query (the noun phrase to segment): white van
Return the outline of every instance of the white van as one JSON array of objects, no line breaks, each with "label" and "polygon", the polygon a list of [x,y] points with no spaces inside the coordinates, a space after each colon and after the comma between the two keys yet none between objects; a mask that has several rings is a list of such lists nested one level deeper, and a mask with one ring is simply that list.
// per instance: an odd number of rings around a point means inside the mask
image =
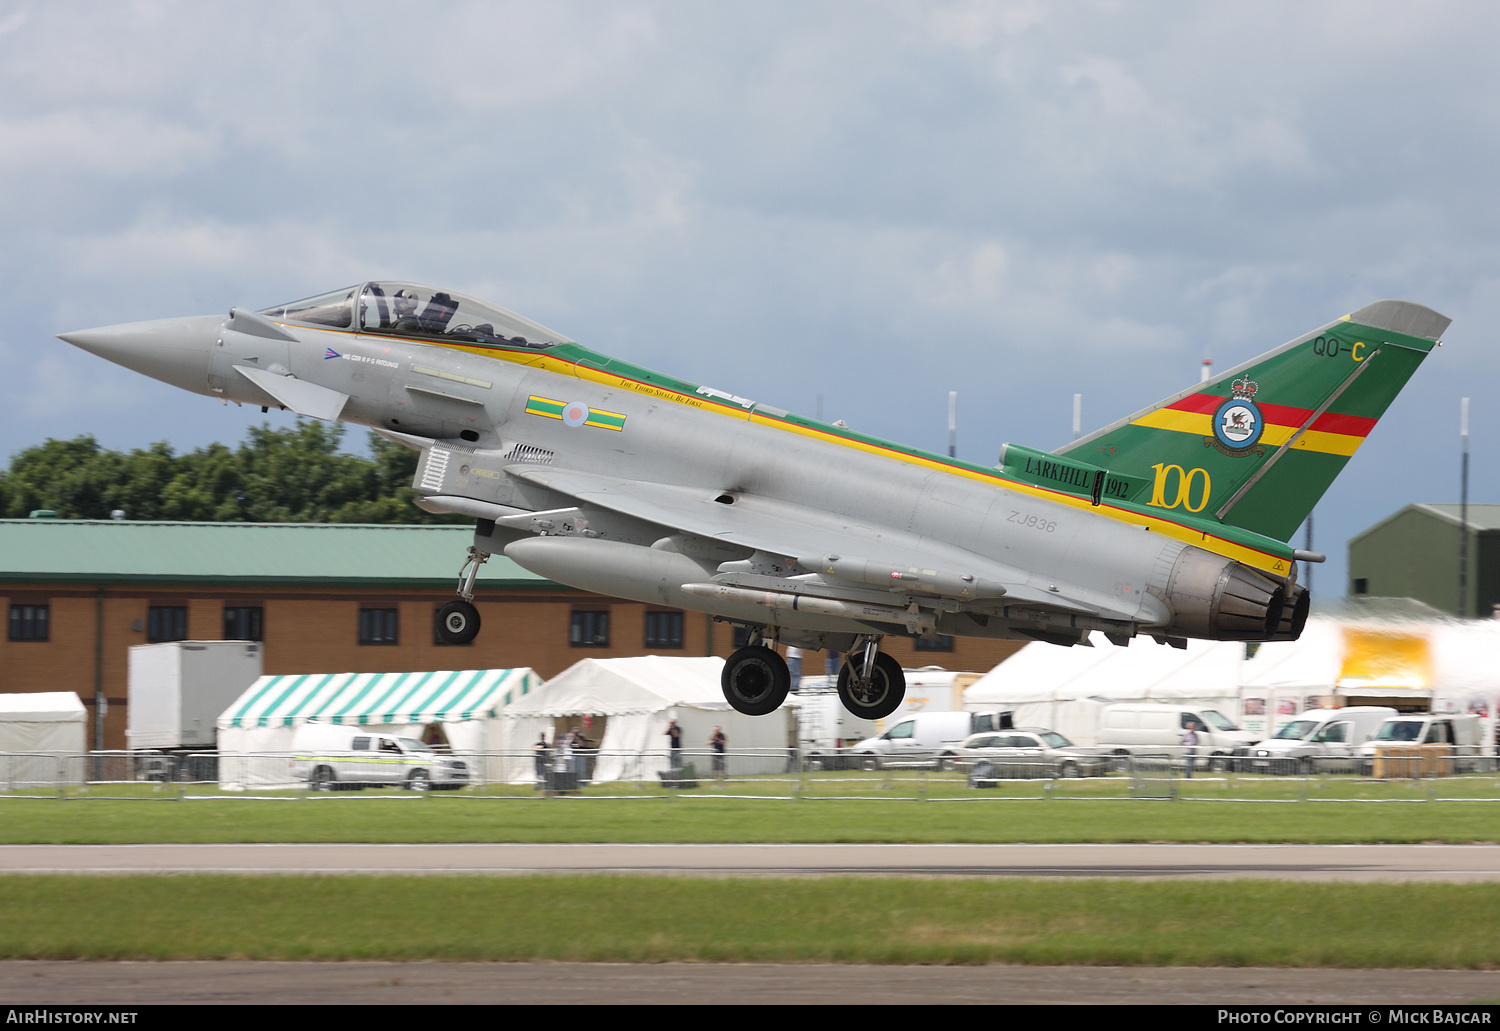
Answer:
[{"label": "white van", "polygon": [[1181,758],[1185,750],[1179,739],[1190,725],[1195,728],[1198,736],[1195,757],[1207,760],[1210,769],[1226,769],[1231,758],[1248,756],[1257,739],[1214,709],[1149,703],[1116,703],[1102,710],[1098,746],[1117,756],[1141,754]]},{"label": "white van", "polygon": [[1395,709],[1385,706],[1350,706],[1342,708],[1308,710],[1282,728],[1274,737],[1260,742],[1253,751],[1250,767],[1256,772],[1279,773],[1310,773],[1347,765],[1335,761],[1351,759],[1360,747],[1375,734],[1386,720],[1399,714]]},{"label": "white van", "polygon": [[1455,772],[1471,772],[1481,768],[1483,728],[1478,715],[1462,714],[1406,713],[1388,718],[1359,750],[1362,761],[1362,772],[1370,772],[1379,749],[1390,747],[1398,748],[1421,745],[1451,745]]},{"label": "white van", "polygon": [[468,764],[452,756],[439,754],[419,740],[376,731],[371,728],[309,723],[297,728],[293,738],[291,766],[293,778],[306,781],[313,790],[359,789],[365,786],[400,786],[414,790],[458,788],[469,782]]},{"label": "white van", "polygon": [[923,711],[902,718],[881,735],[860,741],[850,749],[864,769],[871,770],[886,766],[909,765],[934,765],[941,769],[953,769],[963,741],[973,732],[976,720],[983,717],[993,720],[993,715],[956,711],[927,712]]}]

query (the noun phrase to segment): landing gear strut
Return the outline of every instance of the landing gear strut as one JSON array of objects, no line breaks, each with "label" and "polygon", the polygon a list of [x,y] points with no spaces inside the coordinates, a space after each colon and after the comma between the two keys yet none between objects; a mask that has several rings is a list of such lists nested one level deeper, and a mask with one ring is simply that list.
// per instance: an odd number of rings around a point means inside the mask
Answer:
[{"label": "landing gear strut", "polygon": [[769,714],[784,702],[790,689],[790,671],[784,659],[776,652],[762,643],[757,636],[753,643],[736,651],[726,660],[721,676],[721,685],[726,701],[736,710],[747,715],[757,716]]},{"label": "landing gear strut", "polygon": [[488,559],[489,554],[471,546],[468,552],[468,557],[460,571],[461,581],[458,591],[461,599],[450,602],[441,609],[438,616],[438,634],[445,643],[453,645],[469,644],[477,635],[482,624],[477,608],[472,604],[473,590],[479,567]]},{"label": "landing gear strut", "polygon": [[880,719],[896,711],[903,701],[905,688],[904,675],[899,663],[892,657],[878,650],[879,637],[869,636],[849,652],[845,662],[838,675],[837,688],[841,702],[850,713],[864,719]]}]

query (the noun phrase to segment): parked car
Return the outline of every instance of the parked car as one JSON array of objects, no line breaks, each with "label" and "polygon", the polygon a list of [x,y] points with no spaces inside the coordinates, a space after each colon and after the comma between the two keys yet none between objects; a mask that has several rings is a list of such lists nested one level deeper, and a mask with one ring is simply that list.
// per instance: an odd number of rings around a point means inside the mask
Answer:
[{"label": "parked car", "polygon": [[1061,734],[1042,728],[1021,728],[1013,731],[983,732],[972,735],[962,743],[959,749],[958,765],[969,773],[970,787],[992,786],[995,779],[1005,778],[1098,776],[1111,772],[1114,760],[1105,749],[1076,746]]},{"label": "parked car", "polygon": [[1397,710],[1386,706],[1352,706],[1344,708],[1308,710],[1285,726],[1272,738],[1262,741],[1254,748],[1250,764],[1252,771],[1268,773],[1309,773],[1347,767],[1356,755],[1359,747],[1372,737],[1386,720],[1397,715]]},{"label": "parked car", "polygon": [[1256,736],[1243,730],[1216,710],[1182,705],[1135,703],[1119,703],[1105,707],[1102,713],[1098,745],[1120,758],[1141,754],[1182,758],[1185,752],[1180,739],[1190,725],[1198,735],[1195,757],[1206,761],[1210,769],[1224,770],[1241,757],[1249,757],[1251,747],[1258,742]]},{"label": "parked car", "polygon": [[367,786],[402,786],[413,790],[440,789],[457,789],[470,781],[467,763],[453,756],[440,754],[417,739],[376,732],[369,728],[322,724],[307,724],[295,730],[291,766],[294,778],[307,781],[313,790],[358,789]]}]

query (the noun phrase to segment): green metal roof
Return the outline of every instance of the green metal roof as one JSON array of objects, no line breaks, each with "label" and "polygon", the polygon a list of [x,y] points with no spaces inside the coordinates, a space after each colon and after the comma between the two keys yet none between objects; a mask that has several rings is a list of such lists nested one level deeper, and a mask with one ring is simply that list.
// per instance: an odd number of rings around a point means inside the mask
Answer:
[{"label": "green metal roof", "polygon": [[505,705],[535,689],[542,681],[528,668],[483,670],[285,675],[261,677],[217,719],[219,728],[293,726],[313,721],[356,726],[445,722],[496,718]]},{"label": "green metal roof", "polygon": [[[1401,517],[1415,512],[1450,524],[1456,528],[1460,525],[1461,506],[1456,503],[1414,503],[1406,506],[1351,538],[1350,543],[1358,542]],[[1485,532],[1500,529],[1500,505],[1471,503],[1467,507],[1467,522],[1471,532]]]},{"label": "green metal roof", "polygon": [[[0,521],[0,582],[116,584],[285,585],[351,585],[453,588],[474,532],[469,526],[425,525],[299,524],[105,521],[38,519]],[[559,585],[529,572],[498,554],[480,568],[477,589],[555,588]]]}]

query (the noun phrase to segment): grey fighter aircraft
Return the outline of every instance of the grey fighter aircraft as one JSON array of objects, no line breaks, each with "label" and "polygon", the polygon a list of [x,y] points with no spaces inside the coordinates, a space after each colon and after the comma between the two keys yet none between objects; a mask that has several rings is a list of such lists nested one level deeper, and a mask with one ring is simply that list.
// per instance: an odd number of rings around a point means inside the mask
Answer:
[{"label": "grey fighter aircraft", "polygon": [[750,643],[727,659],[722,680],[726,700],[744,714],[768,714],[785,699],[790,677],[774,643],[846,652],[837,690],[851,713],[873,719],[896,711],[905,690],[901,668],[878,644],[886,636],[955,635],[1084,644],[1095,629],[1118,646],[1139,635],[1182,648],[1186,638],[1253,641],[1296,639],[1308,614],[1309,594],[1296,580],[1297,562],[1323,559],[1286,543],[1451,321],[1416,303],[1381,300],[1050,453],[1006,444],[993,468],[909,448],[790,413],[731,392],[674,379],[593,351],[525,317],[457,293],[407,283],[369,282],[286,305],[64,333],[63,340],[141,373],[209,397],[367,426],[422,453],[413,485],[425,510],[473,516],[477,525],[455,598],[441,613],[442,633],[453,642],[471,641],[480,628],[472,590],[478,565],[499,551],[540,576],[602,594],[708,613],[750,630]]}]

